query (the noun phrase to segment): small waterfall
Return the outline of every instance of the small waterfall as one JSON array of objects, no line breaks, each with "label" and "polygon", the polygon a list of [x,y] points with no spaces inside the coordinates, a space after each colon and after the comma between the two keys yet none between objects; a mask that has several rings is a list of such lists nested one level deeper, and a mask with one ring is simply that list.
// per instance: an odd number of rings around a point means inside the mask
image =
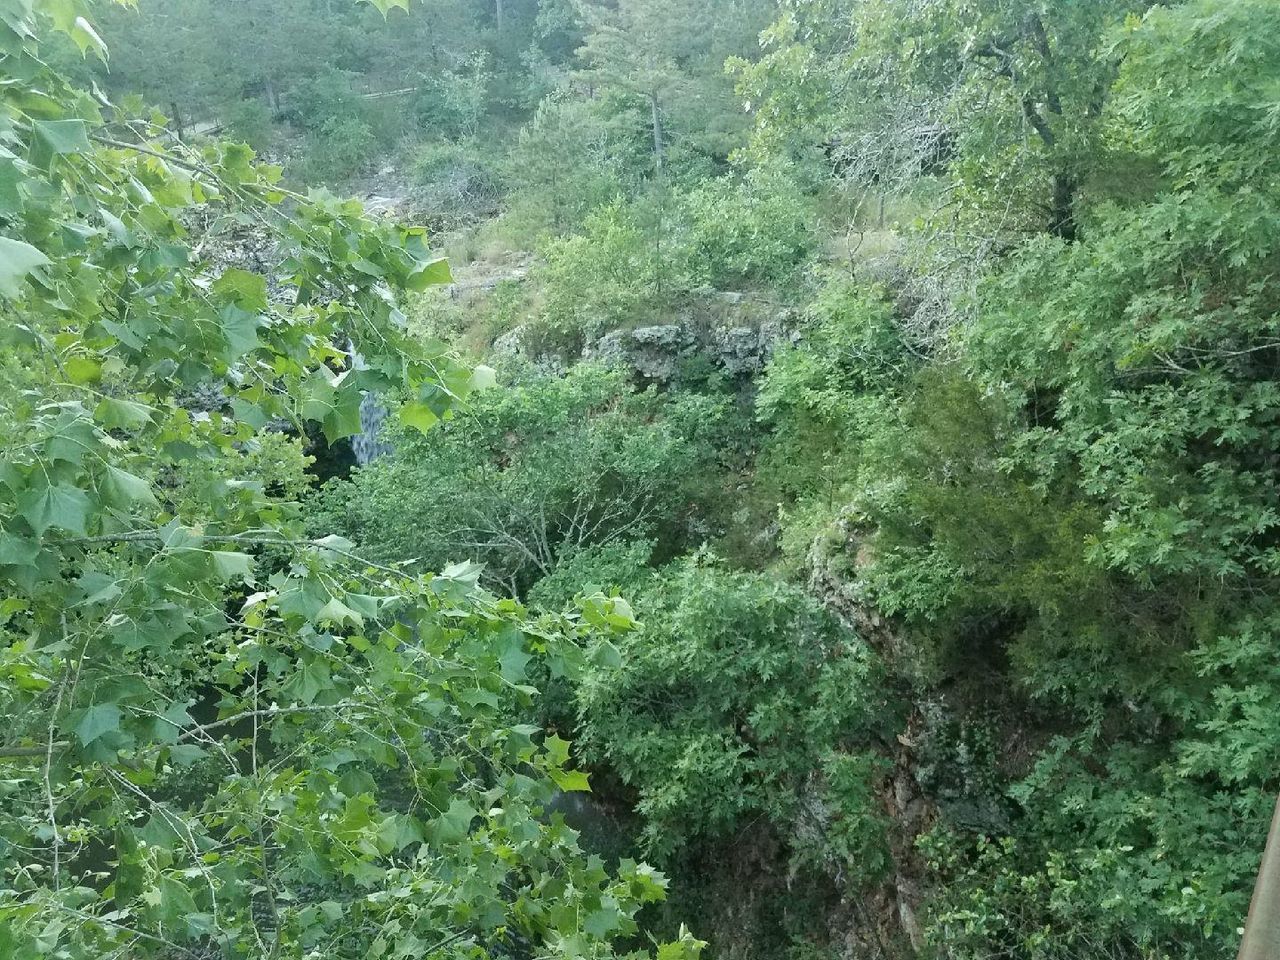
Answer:
[{"label": "small waterfall", "polygon": [[351,438],[351,444],[357,465],[364,467],[377,458],[392,452],[393,446],[381,439],[381,431],[388,414],[388,410],[373,393],[365,393],[362,398],[359,413],[361,431]]}]

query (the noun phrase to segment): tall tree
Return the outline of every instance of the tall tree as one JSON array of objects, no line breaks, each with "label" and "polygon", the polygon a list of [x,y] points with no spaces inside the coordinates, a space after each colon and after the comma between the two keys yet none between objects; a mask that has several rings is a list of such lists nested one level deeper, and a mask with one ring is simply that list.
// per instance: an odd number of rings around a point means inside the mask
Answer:
[{"label": "tall tree", "polygon": [[592,0],[580,0],[578,8],[588,30],[580,55],[590,68],[589,75],[594,83],[629,91],[643,98],[649,109],[655,173],[660,179],[663,175],[667,140],[663,124],[665,102],[688,82],[681,68],[681,62],[688,59],[696,48],[700,34],[696,15],[691,17],[687,6],[676,0],[622,0],[615,6]]}]

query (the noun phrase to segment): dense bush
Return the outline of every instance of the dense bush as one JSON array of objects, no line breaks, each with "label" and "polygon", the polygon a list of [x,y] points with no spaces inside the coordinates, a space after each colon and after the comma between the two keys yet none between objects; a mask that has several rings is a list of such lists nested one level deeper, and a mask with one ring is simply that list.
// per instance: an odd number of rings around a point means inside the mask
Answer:
[{"label": "dense bush", "polygon": [[642,223],[638,207],[617,201],[596,209],[587,217],[581,234],[557,238],[545,244],[538,278],[543,288],[543,303],[536,322],[537,331],[546,342],[574,351],[606,331],[638,322],[659,312],[671,303],[681,285],[673,274],[678,267],[661,247],[661,237]]},{"label": "dense bush", "polygon": [[494,216],[503,195],[505,185],[495,164],[481,143],[469,141],[429,143],[413,149],[410,172],[415,184],[412,200],[415,208],[426,221],[448,229]]},{"label": "dense bush", "polygon": [[[755,37],[776,4],[749,0],[420,0],[437,34],[396,19],[406,66],[385,70],[332,9],[298,37],[332,67],[305,80],[273,20],[246,50],[252,76],[236,77],[237,131],[259,143],[277,141],[286,114],[307,139],[307,171],[326,178],[358,172],[405,132],[431,140],[409,153],[420,207],[480,276],[409,308],[411,336],[486,349],[498,333],[523,325],[522,348],[565,377],[523,368],[442,425],[434,394],[388,431],[396,453],[321,491],[308,505],[312,535],[340,532],[381,563],[483,562],[487,584],[553,612],[615,586],[633,601],[642,625],[616,641],[593,640],[584,677],[561,672],[537,708],[544,725],[583,733],[601,809],[642,815],[645,841],[679,879],[682,909],[715,928],[717,957],[892,956],[887,930],[946,960],[1227,957],[1233,952],[1279,771],[1280,370],[1279,7],[1268,0],[1082,0],[1068,4],[959,0],[784,3],[777,24]],[[571,364],[608,331],[675,322],[706,336],[756,331],[759,302],[786,325],[763,377],[737,377],[729,398],[712,353],[684,358],[667,389],[636,392],[623,372]],[[246,480],[301,495],[303,458],[280,437],[235,447]],[[176,100],[214,110],[218,73],[199,63],[164,84]],[[181,512],[199,514],[206,476],[195,466],[170,491]],[[7,190],[0,143],[0,215],[49,200],[24,186]],[[356,394],[327,408],[323,391],[309,408],[350,429]],[[868,627],[868,647],[788,578]],[[88,242],[116,238],[113,258],[139,247],[108,218]],[[15,176],[61,159],[22,149]],[[416,86],[404,99],[361,100],[358,91]],[[741,88],[734,102],[720,64],[732,51]],[[125,56],[121,67],[156,89],[154,71]],[[607,626],[600,596],[577,622]],[[728,560],[687,556],[709,540]],[[320,0],[278,0],[296,15]],[[120,298],[152,296],[122,283]]]},{"label": "dense bush", "polygon": [[474,137],[488,106],[488,86],[491,80],[484,56],[475,56],[463,71],[434,72],[418,78],[412,104],[414,113],[419,125],[429,136],[452,140]]},{"label": "dense bush", "polygon": [[548,342],[575,348],[609,330],[649,322],[668,322],[674,306],[712,287],[729,288],[784,286],[795,279],[817,243],[801,197],[776,179],[750,178],[743,182],[727,178],[689,189],[660,187],[630,201],[620,197],[593,210],[583,221],[580,233],[551,239],[542,246],[544,264],[538,272],[544,299],[536,326]]},{"label": "dense bush", "polygon": [[468,412],[421,438],[397,432],[397,454],[358,471],[353,480],[330,483],[311,507],[310,523],[317,534],[339,532],[356,540],[371,557],[437,566],[468,558],[485,564],[487,581],[517,596],[580,551],[612,543],[654,538],[659,556],[668,556],[691,543],[701,519],[717,503],[716,451],[696,441],[707,423],[724,415],[722,403],[703,397],[662,397],[653,392],[634,393],[620,372],[579,364],[562,377],[527,371],[504,389],[482,396]]},{"label": "dense bush", "polygon": [[634,195],[648,166],[642,118],[632,107],[592,100],[584,102],[553,95],[542,102],[510,148],[505,166],[505,177],[513,186],[509,212],[510,229],[532,239],[545,232],[556,233],[578,230],[591,212],[619,197]]},{"label": "dense bush", "polygon": [[[843,438],[853,513],[866,532],[852,579],[881,609],[899,615],[934,660],[938,679],[982,682],[994,668],[1046,711],[1023,722],[1076,730],[1041,755],[1032,775],[1005,784],[1018,815],[995,843],[954,833],[941,845],[934,935],[953,957],[985,957],[994,943],[1016,943],[1032,957],[1226,955],[1233,947],[1276,781],[1273,734],[1250,705],[1270,695],[1273,657],[1258,657],[1274,640],[1278,414],[1274,225],[1280,223],[1280,194],[1263,170],[1280,128],[1258,98],[1274,85],[1274,48],[1250,17],[1275,18],[1275,8],[1243,3],[1229,13],[1194,4],[1153,13],[1123,41],[1126,57],[1107,124],[1166,178],[1118,202],[1094,207],[1076,243],[1049,236],[1026,242],[979,288],[973,321],[957,338],[958,356],[915,375],[869,433]],[[1235,79],[1228,90],[1212,79],[1229,69]],[[1170,74],[1184,78],[1172,95],[1163,83]]]},{"label": "dense bush", "polygon": [[[797,853],[819,861],[829,858],[870,881],[886,866],[883,830],[872,788],[877,766],[862,753],[888,719],[874,655],[801,590],[755,575],[728,572],[710,560],[695,558],[677,564],[640,588],[633,603],[643,627],[617,641],[616,657],[601,657],[580,686],[581,737],[586,757],[608,766],[638,791],[648,850],[667,859],[687,846],[724,840],[753,818],[766,817],[787,835],[834,794],[843,800],[861,797],[861,807],[841,806],[841,824],[818,823],[816,848]],[[845,781],[856,770],[860,789]]]},{"label": "dense bush", "polygon": [[678,203],[685,232],[679,253],[687,263],[687,275],[692,282],[729,290],[753,284],[786,284],[809,259],[817,244],[812,206],[789,181],[781,177],[762,174],[739,179],[729,177],[708,181],[680,195]]}]

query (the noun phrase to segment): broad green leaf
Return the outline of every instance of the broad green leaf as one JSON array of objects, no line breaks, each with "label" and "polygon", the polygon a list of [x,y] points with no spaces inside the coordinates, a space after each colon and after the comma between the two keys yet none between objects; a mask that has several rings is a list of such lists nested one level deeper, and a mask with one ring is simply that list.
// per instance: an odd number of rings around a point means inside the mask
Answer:
[{"label": "broad green leaf", "polygon": [[0,236],[0,295],[14,299],[21,295],[23,281],[32,271],[50,264],[49,259],[32,245]]},{"label": "broad green leaf", "polygon": [[83,745],[87,746],[105,734],[119,729],[122,713],[118,706],[110,702],[91,706],[73,715],[73,730]]},{"label": "broad green leaf", "polygon": [[209,553],[215,574],[222,580],[237,580],[250,583],[254,580],[252,571],[253,559],[250,555],[242,552],[216,550]]},{"label": "broad green leaf", "polygon": [[220,314],[220,325],[228,346],[225,358],[231,363],[260,346],[259,331],[264,324],[262,316],[236,307],[227,307]]},{"label": "broad green leaf", "polygon": [[489,389],[496,385],[496,371],[489,367],[484,365],[477,365],[472,372],[471,383],[472,390],[479,391]]},{"label": "broad green leaf", "polygon": [[389,13],[391,9],[398,8],[408,11],[410,0],[363,0],[373,6],[386,17]]},{"label": "broad green leaf", "polygon": [[452,282],[452,276],[448,260],[442,257],[425,263],[413,271],[409,276],[406,282],[407,289],[418,292],[425,290],[436,285],[448,284]]},{"label": "broad green leaf", "polygon": [[79,154],[88,152],[90,148],[85,121],[77,120],[37,120],[32,122],[33,135],[31,153],[31,161],[36,167],[47,168],[54,157]]},{"label": "broad green leaf", "polygon": [[459,842],[468,835],[472,821],[478,816],[478,811],[463,799],[455,798],[450,804],[448,810],[436,819],[431,826],[430,837],[432,843],[439,847]]},{"label": "broad green leaf", "polygon": [[501,676],[509,682],[516,683],[526,678],[527,664],[532,660],[532,656],[525,651],[523,634],[517,630],[511,630],[507,636],[505,646],[500,656]]},{"label": "broad green leaf", "polygon": [[587,774],[576,770],[553,770],[549,773],[558,787],[564,792],[591,792]]},{"label": "broad green leaf", "polygon": [[557,735],[553,734],[545,738],[544,746],[550,761],[554,766],[562,767],[568,764],[570,743]]},{"label": "broad green leaf", "polygon": [[11,565],[26,566],[33,565],[41,546],[36,541],[16,535],[7,531],[0,531],[0,565]]},{"label": "broad green leaf", "polygon": [[398,414],[401,420],[405,425],[413,428],[425,434],[440,422],[440,418],[424,403],[414,401],[401,407]]},{"label": "broad green leaf", "polygon": [[70,36],[84,56],[91,48],[97,56],[105,63],[108,59],[108,50],[107,46],[88,21],[82,16],[78,16],[75,20]]},{"label": "broad green leaf", "polygon": [[601,900],[600,908],[588,914],[583,924],[584,929],[595,937],[602,938],[607,937],[621,926],[623,915],[618,907],[617,901],[610,897],[606,897]]},{"label": "broad green leaf", "polygon": [[67,484],[58,484],[41,488],[33,488],[22,495],[18,501],[19,511],[39,537],[49,528],[55,527],[83,537],[86,531],[86,523],[92,504],[84,491]]},{"label": "broad green leaf", "polygon": [[149,483],[142,478],[114,466],[108,466],[105,471],[101,487],[103,499],[107,504],[121,508],[126,508],[138,503],[152,505],[157,502]]},{"label": "broad green leaf", "polygon": [[102,375],[102,364],[97,360],[86,357],[72,357],[66,361],[64,365],[70,382],[80,385],[88,384],[100,380]]},{"label": "broad green leaf", "polygon": [[307,419],[320,423],[326,439],[331,445],[339,440],[358,434],[361,430],[360,413],[362,395],[348,376],[335,377],[326,367],[312,373],[303,385],[302,415]]},{"label": "broad green leaf", "polygon": [[257,274],[237,268],[229,268],[223,272],[211,286],[211,291],[220,298],[248,312],[257,313],[267,310],[269,305],[267,283],[265,278]]},{"label": "broad green leaf", "polygon": [[306,704],[312,704],[320,694],[333,686],[330,670],[326,664],[318,660],[310,663],[292,676],[282,689],[285,694]]},{"label": "broad green leaf", "polygon": [[597,666],[609,670],[617,670],[622,668],[623,664],[622,656],[616,645],[605,639],[596,643],[591,649],[591,661]]},{"label": "broad green leaf", "polygon": [[142,427],[151,422],[154,409],[140,402],[111,397],[101,399],[94,412],[94,417],[104,428],[111,429],[134,430]]},{"label": "broad green leaf", "polygon": [[315,619],[318,624],[330,624],[340,626],[352,625],[358,627],[363,625],[363,617],[336,597],[332,597],[320,610]]}]

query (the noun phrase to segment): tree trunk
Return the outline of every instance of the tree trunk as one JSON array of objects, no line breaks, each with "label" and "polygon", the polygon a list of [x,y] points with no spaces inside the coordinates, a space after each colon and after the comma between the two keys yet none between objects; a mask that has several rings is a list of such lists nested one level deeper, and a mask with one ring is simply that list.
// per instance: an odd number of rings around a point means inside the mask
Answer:
[{"label": "tree trunk", "polygon": [[1278,801],[1268,837],[1253,895],[1238,960],[1275,960],[1280,957],[1280,801]]},{"label": "tree trunk", "polygon": [[177,102],[173,101],[171,104],[172,118],[177,139],[181,142],[185,140],[185,129],[180,108]]},{"label": "tree trunk", "polygon": [[1074,202],[1077,189],[1077,183],[1074,177],[1066,174],[1055,174],[1052,181],[1052,195],[1048,228],[1050,233],[1068,242],[1074,242],[1077,237],[1077,227],[1074,211]]},{"label": "tree trunk", "polygon": [[651,107],[656,176],[660,181],[664,176],[664,137],[658,96],[655,92],[649,96]]},{"label": "tree trunk", "polygon": [[496,30],[499,35],[503,34],[504,22],[504,0],[495,0],[495,16]]}]

